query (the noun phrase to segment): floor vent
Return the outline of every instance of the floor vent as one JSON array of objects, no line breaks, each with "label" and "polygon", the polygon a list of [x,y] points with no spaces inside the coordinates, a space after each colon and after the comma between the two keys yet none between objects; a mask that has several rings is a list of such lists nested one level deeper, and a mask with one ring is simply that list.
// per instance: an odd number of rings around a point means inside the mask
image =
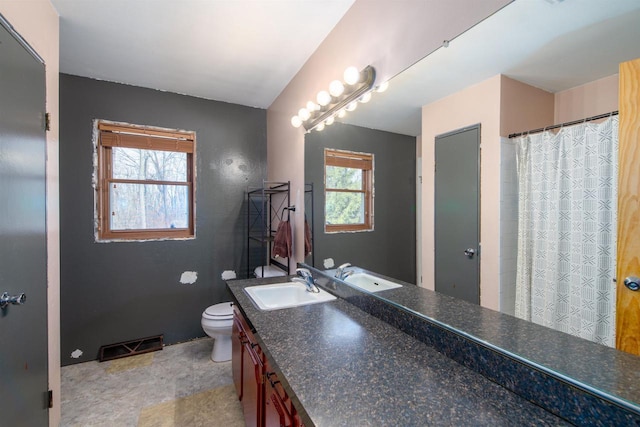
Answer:
[{"label": "floor vent", "polygon": [[102,362],[111,360],[155,351],[162,350],[163,346],[163,335],[159,335],[150,337],[128,341],[124,342],[101,346],[99,350],[99,361]]}]

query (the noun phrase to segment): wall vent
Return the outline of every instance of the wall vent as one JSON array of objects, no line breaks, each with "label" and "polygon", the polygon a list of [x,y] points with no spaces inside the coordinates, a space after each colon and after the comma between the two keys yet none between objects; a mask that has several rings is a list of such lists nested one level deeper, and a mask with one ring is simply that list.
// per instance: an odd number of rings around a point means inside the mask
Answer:
[{"label": "wall vent", "polygon": [[123,342],[101,346],[99,350],[99,361],[101,362],[155,351],[162,350],[163,346],[163,335],[154,336]]}]

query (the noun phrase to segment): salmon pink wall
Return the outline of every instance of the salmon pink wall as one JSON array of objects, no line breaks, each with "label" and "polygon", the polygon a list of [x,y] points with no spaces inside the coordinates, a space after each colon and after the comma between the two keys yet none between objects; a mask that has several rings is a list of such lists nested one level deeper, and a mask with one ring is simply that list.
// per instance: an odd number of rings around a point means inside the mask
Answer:
[{"label": "salmon pink wall", "polygon": [[577,87],[560,92],[555,94],[555,116],[554,123],[556,124],[568,122],[611,112],[618,110],[618,73]]},{"label": "salmon pink wall", "polygon": [[46,77],[46,108],[51,116],[51,129],[47,132],[46,169],[47,217],[46,221],[48,258],[47,263],[48,288],[49,374],[49,386],[54,394],[54,407],[49,411],[50,425],[55,427],[60,421],[60,341],[59,300],[60,278],[59,220],[58,149],[59,140],[58,135],[58,111],[59,40],[59,16],[49,0],[18,1],[14,0],[0,0],[0,13],[45,61]]},{"label": "salmon pink wall", "polygon": [[552,93],[542,90],[502,75],[501,102],[500,135],[502,136],[548,126],[553,123],[554,111],[554,96]]}]

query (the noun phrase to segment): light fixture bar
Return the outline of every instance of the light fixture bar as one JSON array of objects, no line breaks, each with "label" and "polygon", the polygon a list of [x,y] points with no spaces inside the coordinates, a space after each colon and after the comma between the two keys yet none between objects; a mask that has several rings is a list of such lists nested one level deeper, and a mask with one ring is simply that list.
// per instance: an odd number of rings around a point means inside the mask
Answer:
[{"label": "light fixture bar", "polygon": [[351,103],[357,101],[362,95],[371,90],[375,81],[376,72],[372,66],[369,65],[360,72],[360,78],[358,82],[353,85],[345,85],[345,89],[343,94],[335,99],[330,103],[319,110],[312,112],[310,118],[301,123],[308,132],[330,117],[334,116],[342,109]]}]

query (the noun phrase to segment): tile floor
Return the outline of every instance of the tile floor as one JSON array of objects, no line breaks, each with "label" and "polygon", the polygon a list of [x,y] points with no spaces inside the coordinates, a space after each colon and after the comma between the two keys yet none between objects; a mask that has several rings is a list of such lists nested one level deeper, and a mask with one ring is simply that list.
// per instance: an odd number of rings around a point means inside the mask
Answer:
[{"label": "tile floor", "polygon": [[209,360],[213,341],[208,337],[184,343],[165,347],[160,351],[100,363],[95,361],[62,367],[61,401],[62,409],[61,427],[107,426],[112,427],[128,426],[149,427],[209,427],[222,426],[226,427],[245,426],[241,406],[236,396],[231,373],[231,362],[215,363]]}]

